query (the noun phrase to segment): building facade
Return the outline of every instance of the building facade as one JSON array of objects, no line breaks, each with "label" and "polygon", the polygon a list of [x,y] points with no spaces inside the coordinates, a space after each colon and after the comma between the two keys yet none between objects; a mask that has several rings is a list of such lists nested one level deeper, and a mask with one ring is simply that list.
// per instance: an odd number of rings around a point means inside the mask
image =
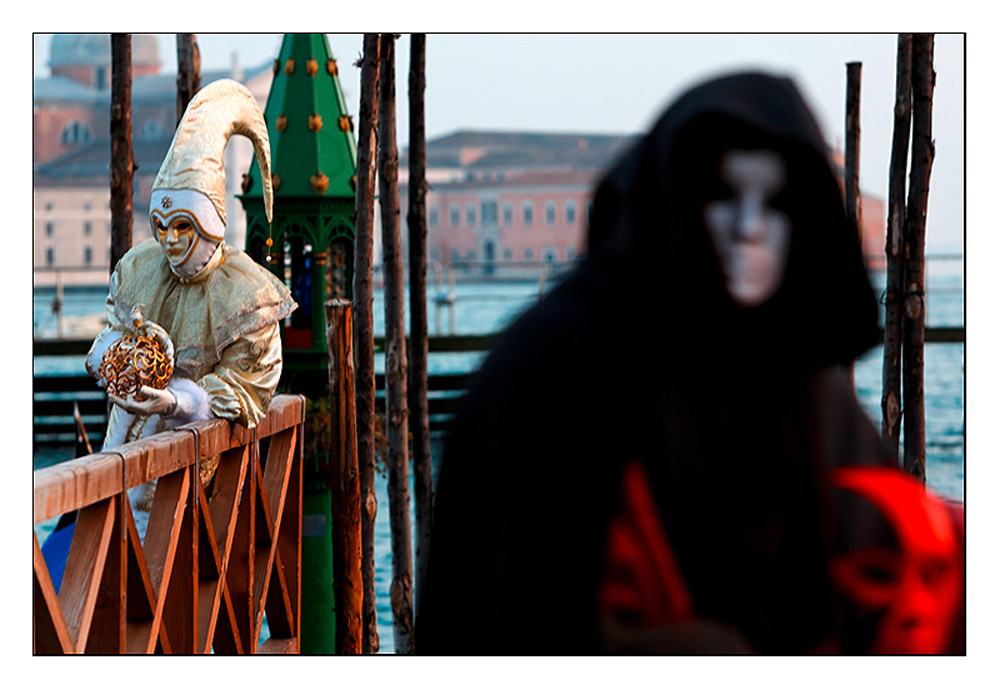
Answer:
[{"label": "building facade", "polygon": [[[111,221],[110,204],[110,74],[111,52],[109,34],[57,34],[52,37],[49,64],[51,76],[33,80],[33,262],[35,286],[72,285],[106,285],[110,272]],[[149,190],[169,147],[177,122],[177,75],[160,73],[158,41],[154,35],[132,35],[132,144],[135,169],[133,184],[133,243],[148,237]],[[237,198],[242,178],[254,159],[251,143],[235,136],[226,150],[227,186],[227,242],[242,247],[245,216]],[[264,108],[273,75],[271,60],[245,73],[235,60],[231,71],[202,73],[202,85],[223,77],[235,78],[247,85]]]}]

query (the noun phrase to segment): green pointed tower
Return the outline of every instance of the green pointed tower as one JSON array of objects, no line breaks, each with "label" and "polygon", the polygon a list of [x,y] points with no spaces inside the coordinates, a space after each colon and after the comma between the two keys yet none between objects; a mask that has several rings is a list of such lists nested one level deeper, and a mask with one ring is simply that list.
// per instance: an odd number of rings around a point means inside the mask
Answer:
[{"label": "green pointed tower", "polygon": [[357,151],[352,119],[348,112],[338,76],[338,68],[325,34],[286,34],[274,66],[274,78],[264,112],[271,146],[271,160],[274,195],[273,224],[270,228],[264,213],[259,169],[254,165],[244,179],[243,194],[239,196],[247,214],[246,251],[287,283],[299,305],[284,333],[286,368],[290,373],[322,369],[326,377],[326,348],[323,304],[329,297],[351,297],[353,257],[355,178]]},{"label": "green pointed tower", "polygon": [[273,191],[273,224],[269,227],[263,205],[260,169],[254,165],[244,178],[241,199],[247,215],[246,252],[277,275],[290,289],[299,307],[283,327],[283,371],[280,390],[307,395],[307,431],[304,450],[301,621],[301,653],[322,654],[335,652],[335,630],[331,528],[331,497],[328,481],[329,442],[328,381],[324,302],[332,297],[351,297],[353,259],[356,144],[339,79],[337,65],[324,34],[286,34],[274,66],[274,77],[264,112],[270,142]]}]

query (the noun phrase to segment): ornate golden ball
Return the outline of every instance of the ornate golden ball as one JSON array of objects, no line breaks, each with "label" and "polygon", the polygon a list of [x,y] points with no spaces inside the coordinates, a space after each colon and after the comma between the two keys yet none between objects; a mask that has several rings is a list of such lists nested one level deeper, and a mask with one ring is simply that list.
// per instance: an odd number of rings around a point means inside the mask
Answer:
[{"label": "ornate golden ball", "polygon": [[107,392],[123,399],[133,394],[138,401],[144,398],[137,393],[142,385],[161,390],[165,388],[173,371],[173,366],[159,340],[143,336],[125,335],[108,348],[103,355],[99,369],[99,373],[106,383]]}]

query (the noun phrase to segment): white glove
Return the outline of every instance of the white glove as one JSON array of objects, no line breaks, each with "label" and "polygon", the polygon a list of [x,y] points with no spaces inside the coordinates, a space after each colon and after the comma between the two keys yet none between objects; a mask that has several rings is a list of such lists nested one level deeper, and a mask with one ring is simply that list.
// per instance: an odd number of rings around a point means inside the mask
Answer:
[{"label": "white glove", "polygon": [[141,386],[138,392],[145,399],[140,401],[134,398],[123,399],[109,393],[108,398],[116,405],[131,413],[148,416],[156,414],[163,416],[170,416],[175,410],[177,406],[177,398],[169,389],[159,390],[146,386]]}]

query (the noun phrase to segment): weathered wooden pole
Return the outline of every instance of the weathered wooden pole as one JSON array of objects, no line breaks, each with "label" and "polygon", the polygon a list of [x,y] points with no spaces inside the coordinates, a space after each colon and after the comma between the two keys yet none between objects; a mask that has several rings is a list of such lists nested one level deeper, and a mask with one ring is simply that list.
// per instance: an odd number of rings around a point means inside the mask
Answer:
[{"label": "weathered wooden pole", "polygon": [[195,34],[182,34],[176,34],[177,61],[178,65],[177,82],[177,122],[179,123],[191,99],[200,88],[200,54]]},{"label": "weathered wooden pole", "polygon": [[[847,74],[845,119],[844,184],[846,212],[849,223],[860,246],[862,242],[861,198],[859,176],[860,142],[860,106],[862,65],[859,61],[846,64]],[[848,374],[853,382],[853,365],[848,370]]]},{"label": "weathered wooden pole", "polygon": [[362,553],[361,534],[361,497],[358,467],[355,396],[355,376],[351,301],[343,299],[335,299],[325,302],[330,401],[331,441],[330,474],[335,620],[335,650],[337,654],[360,654],[362,650],[363,627],[362,623],[363,589],[361,570]]},{"label": "weathered wooden pole", "polygon": [[394,35],[383,34],[381,40],[381,63],[379,79],[379,183],[383,246],[383,265],[385,304],[385,359],[387,467],[393,573],[390,592],[394,637],[397,653],[412,653],[412,564],[409,507],[408,452],[407,371],[403,266],[399,218],[398,181],[398,154],[396,145]]},{"label": "weathered wooden pole", "polygon": [[860,242],[862,225],[861,208],[861,199],[859,178],[860,138],[860,101],[862,64],[858,62],[847,63],[847,83],[845,125],[845,199],[848,219]]},{"label": "weathered wooden pole", "polygon": [[111,247],[110,270],[112,274],[121,258],[132,246],[133,205],[133,179],[135,168],[132,144],[131,94],[132,90],[131,34],[111,34],[112,60],[110,124],[111,150],[110,179],[111,234]]},{"label": "weathered wooden pole", "polygon": [[431,445],[427,394],[428,334],[426,259],[427,232],[426,211],[426,143],[424,110],[426,34],[413,34],[410,39],[409,104],[409,180],[408,213],[410,308],[409,391],[410,424],[413,440],[413,459],[416,530],[416,568],[415,591],[419,592],[423,582],[430,539],[433,504],[433,493],[431,463]]},{"label": "weathered wooden pole", "polygon": [[934,80],[933,57],[934,34],[914,34],[913,41],[912,84],[913,92],[913,123],[911,165],[905,224],[904,257],[905,265],[905,291],[902,334],[904,437],[904,470],[921,481],[925,481],[925,446],[924,375],[924,336],[925,320],[924,259],[926,215],[930,176],[934,153],[934,144],[932,136],[932,107]]},{"label": "weathered wooden pole", "polygon": [[903,259],[903,242],[906,196],[906,179],[912,110],[911,106],[912,34],[899,34],[897,45],[896,92],[894,110],[894,121],[889,176],[888,211],[885,252],[886,258],[885,320],[881,407],[882,413],[882,434],[893,450],[895,457],[899,458],[899,440],[902,416],[901,393],[901,309],[904,290]]},{"label": "weathered wooden pole", "polygon": [[363,607],[363,654],[375,654],[379,648],[376,607],[374,555],[374,527],[377,505],[374,489],[375,459],[375,402],[376,390],[374,362],[373,303],[373,273],[372,262],[374,231],[374,206],[377,156],[378,88],[380,60],[380,39],[378,34],[364,34],[361,63],[360,100],[357,148],[353,290],[354,308],[353,312],[359,481],[363,509],[361,516]]}]

